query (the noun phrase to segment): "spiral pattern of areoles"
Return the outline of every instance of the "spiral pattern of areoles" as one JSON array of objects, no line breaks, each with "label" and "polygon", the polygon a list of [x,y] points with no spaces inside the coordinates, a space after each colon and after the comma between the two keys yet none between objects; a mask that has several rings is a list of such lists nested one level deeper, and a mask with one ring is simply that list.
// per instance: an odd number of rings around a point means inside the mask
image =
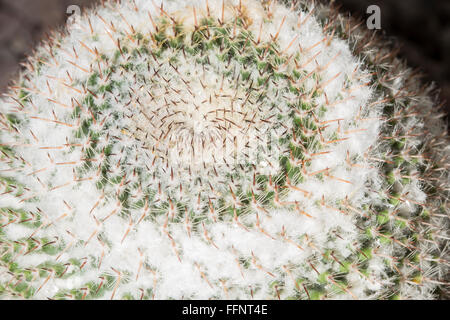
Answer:
[{"label": "spiral pattern of areoles", "polygon": [[21,76],[0,104],[0,299],[340,299],[435,298],[445,286],[448,180],[445,137],[438,132],[444,127],[432,109],[434,104],[428,91],[422,89],[407,70],[366,33],[328,7],[301,0],[288,6],[276,1],[202,0],[179,1],[109,0],[76,19],[63,34],[55,34],[51,42],[44,43],[29,60]]}]

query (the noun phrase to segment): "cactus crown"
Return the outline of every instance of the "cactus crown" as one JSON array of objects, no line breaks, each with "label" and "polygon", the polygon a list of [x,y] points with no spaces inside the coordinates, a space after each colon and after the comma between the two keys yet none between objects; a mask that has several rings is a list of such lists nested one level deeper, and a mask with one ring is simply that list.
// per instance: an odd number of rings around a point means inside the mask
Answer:
[{"label": "cactus crown", "polygon": [[421,88],[412,73],[374,39],[368,44],[369,34],[328,7],[301,1],[290,6],[270,1],[163,1],[130,0],[104,3],[76,20],[64,34],[55,34],[52,41],[41,46],[1,105],[0,298],[123,298],[127,299],[238,298],[324,299],[329,298],[436,298],[445,287],[448,178],[446,159],[448,148],[444,126],[434,108],[429,88]]}]

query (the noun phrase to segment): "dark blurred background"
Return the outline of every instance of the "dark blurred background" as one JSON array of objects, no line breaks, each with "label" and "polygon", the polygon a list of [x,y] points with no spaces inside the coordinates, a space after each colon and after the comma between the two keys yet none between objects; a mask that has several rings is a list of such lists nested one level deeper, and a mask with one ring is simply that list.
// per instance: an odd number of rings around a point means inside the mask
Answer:
[{"label": "dark blurred background", "polygon": [[67,8],[71,5],[78,5],[82,8],[94,4],[98,0],[0,0],[0,92],[4,92],[10,79],[16,74],[20,67],[19,64],[45,36],[51,29],[63,26],[68,17]]},{"label": "dark blurred background", "polygon": [[408,61],[409,65],[414,68],[419,68],[425,76],[424,81],[436,83],[440,90],[440,97],[449,116],[450,114],[450,0],[333,0],[337,4],[341,4],[343,11],[362,18],[367,19],[370,14],[366,14],[367,7],[371,5],[378,5],[381,10],[381,32],[388,38],[396,37],[401,45],[400,56]]},{"label": "dark blurred background", "polygon": [[[450,0],[330,0],[342,5],[342,10],[365,19],[369,16],[366,12],[367,6],[375,4],[381,8],[381,19],[382,33],[389,37],[397,37],[402,45],[400,55],[408,60],[410,66],[419,68],[426,74],[425,81],[436,82],[441,89],[441,99],[447,101],[445,108],[450,114]],[[0,92],[4,91],[9,81],[19,69],[19,63],[44,36],[51,28],[58,27],[64,24],[68,16],[66,12],[69,5],[78,5],[82,8],[94,4],[97,0],[0,0]]]}]

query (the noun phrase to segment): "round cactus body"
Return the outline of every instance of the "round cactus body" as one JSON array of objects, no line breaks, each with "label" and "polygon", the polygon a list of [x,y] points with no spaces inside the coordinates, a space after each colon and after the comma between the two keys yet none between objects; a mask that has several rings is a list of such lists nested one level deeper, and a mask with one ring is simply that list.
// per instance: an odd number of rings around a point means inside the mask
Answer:
[{"label": "round cactus body", "polygon": [[106,2],[87,13],[39,48],[0,105],[0,299],[58,299],[435,299],[446,293],[448,273],[448,137],[430,88],[422,86],[416,76],[393,55],[388,47],[365,30],[329,7],[301,0],[290,4],[275,1],[169,0],[161,1],[126,0]]}]

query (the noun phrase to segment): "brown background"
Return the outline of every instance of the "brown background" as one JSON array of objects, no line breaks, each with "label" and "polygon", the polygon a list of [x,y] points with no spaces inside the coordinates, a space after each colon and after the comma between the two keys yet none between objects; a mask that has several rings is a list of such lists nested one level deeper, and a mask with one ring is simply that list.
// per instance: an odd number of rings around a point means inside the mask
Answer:
[{"label": "brown background", "polygon": [[[342,4],[342,9],[355,16],[367,18],[366,9],[370,4],[376,4],[380,6],[382,15],[382,33],[388,36],[397,37],[403,45],[401,53],[402,57],[406,58],[412,67],[419,67],[426,75],[425,81],[436,82],[441,89],[441,98],[450,102],[450,0],[334,0],[334,2]],[[39,41],[49,29],[62,26],[67,18],[66,10],[69,5],[79,5],[83,8],[96,2],[98,0],[0,0],[0,92],[4,92],[9,81],[19,69],[19,64]],[[449,111],[449,102],[445,107]]]}]

